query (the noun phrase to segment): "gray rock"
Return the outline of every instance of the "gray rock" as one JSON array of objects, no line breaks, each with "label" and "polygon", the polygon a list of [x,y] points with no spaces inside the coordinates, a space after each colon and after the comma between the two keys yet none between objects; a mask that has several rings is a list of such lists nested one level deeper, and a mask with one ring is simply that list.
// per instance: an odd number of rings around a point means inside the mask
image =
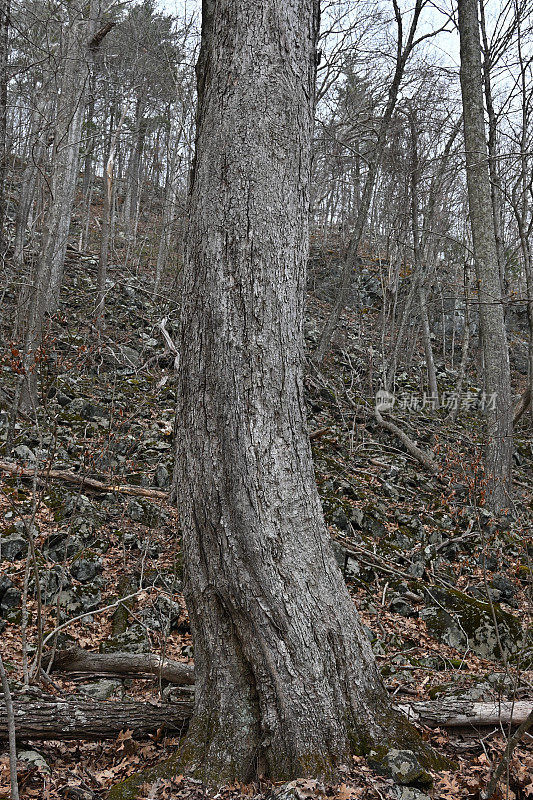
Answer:
[{"label": "gray rock", "polygon": [[16,534],[14,534],[1,539],[1,559],[7,561],[12,562],[23,558],[26,554],[28,547],[26,539]]},{"label": "gray rock", "polygon": [[90,611],[100,605],[102,600],[100,589],[92,585],[86,585],[82,586],[76,586],[69,589],[64,589],[55,596],[54,601],[58,602],[61,608],[65,609],[66,612],[74,615]]},{"label": "gray rock", "polygon": [[4,592],[0,601],[0,612],[3,613],[10,611],[19,607],[21,603],[21,593],[15,586],[9,588]]},{"label": "gray rock", "polygon": [[14,448],[14,453],[19,460],[26,462],[36,462],[36,457],[33,451],[27,446],[22,444]]},{"label": "gray rock", "polygon": [[417,786],[422,788],[431,786],[432,782],[431,775],[422,767],[414,753],[409,750],[401,750],[391,749],[384,758],[384,764],[395,782],[401,785],[411,786]]},{"label": "gray rock", "polygon": [[27,763],[30,768],[35,768],[42,774],[50,774],[51,770],[49,765],[41,754],[34,750],[19,750],[17,753],[17,760]]},{"label": "gray rock", "polygon": [[[440,641],[463,652],[468,648],[483,658],[494,660],[501,660],[500,641],[506,657],[512,655],[520,648],[524,634],[519,621],[496,604],[489,604],[472,598],[457,590],[432,587],[426,594],[426,606],[420,613],[420,617],[425,620],[430,634]],[[494,627],[493,613],[498,624],[498,632]]]},{"label": "gray rock", "polygon": [[119,679],[101,679],[90,683],[82,684],[80,688],[81,693],[96,700],[105,700],[114,695],[118,695],[122,696],[122,681]]},{"label": "gray rock", "polygon": [[134,520],[132,521],[142,522],[144,518],[144,510],[142,505],[138,501],[134,499],[130,499],[127,508],[127,513],[130,519]]},{"label": "gray rock", "polygon": [[102,563],[100,559],[94,558],[79,558],[71,565],[70,572],[74,578],[82,583],[86,583],[93,580],[102,571]]},{"label": "gray rock", "polygon": [[388,796],[393,800],[430,800],[429,796],[425,793],[415,788],[407,786],[396,786],[392,787]]},{"label": "gray rock", "polygon": [[516,594],[516,589],[514,585],[506,575],[500,574],[495,574],[491,582],[491,587],[500,592],[503,601],[512,600]]},{"label": "gray rock", "polygon": [[111,637],[102,643],[100,647],[100,652],[106,653],[113,652],[144,653],[150,652],[151,645],[144,627],[136,623],[131,626],[123,633]]},{"label": "gray rock", "polygon": [[407,618],[418,618],[418,611],[406,600],[400,596],[395,596],[389,604],[389,609],[394,613],[398,614]]},{"label": "gray rock", "polygon": [[52,534],[47,540],[45,545],[48,558],[53,561],[59,562],[70,558],[83,549],[83,544],[80,538],[72,536],[67,533],[58,532],[57,534]]},{"label": "gray rock", "polygon": [[168,486],[170,478],[169,473],[165,466],[161,464],[159,464],[156,469],[154,477],[154,481],[155,485],[161,488],[165,488]]}]

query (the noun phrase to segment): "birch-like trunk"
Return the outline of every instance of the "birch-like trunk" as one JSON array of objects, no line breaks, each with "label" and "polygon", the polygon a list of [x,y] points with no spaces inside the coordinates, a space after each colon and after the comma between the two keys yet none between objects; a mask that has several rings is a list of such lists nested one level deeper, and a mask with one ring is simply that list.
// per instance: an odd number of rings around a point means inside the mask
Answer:
[{"label": "birch-like trunk", "polygon": [[196,687],[194,716],[182,753],[183,762],[208,781],[248,780],[260,774],[277,779],[330,772],[339,763],[380,744],[421,749],[418,736],[392,711],[367,639],[332,552],[315,483],[305,416],[302,373],[304,292],[308,242],[309,173],[313,118],[319,0],[228,0],[224,4],[204,2],[201,51],[197,68],[199,95],[197,139],[184,270],[178,389],[177,485],[186,572],[185,593],[194,641]]},{"label": "birch-like trunk", "polygon": [[461,61],[460,72],[466,157],[468,195],[478,293],[481,343],[484,363],[484,384],[487,397],[485,470],[487,482],[487,505],[496,512],[509,506],[511,489],[512,415],[509,356],[505,325],[502,292],[498,263],[488,162],[488,153],[484,117],[480,37],[477,0],[458,0]]}]

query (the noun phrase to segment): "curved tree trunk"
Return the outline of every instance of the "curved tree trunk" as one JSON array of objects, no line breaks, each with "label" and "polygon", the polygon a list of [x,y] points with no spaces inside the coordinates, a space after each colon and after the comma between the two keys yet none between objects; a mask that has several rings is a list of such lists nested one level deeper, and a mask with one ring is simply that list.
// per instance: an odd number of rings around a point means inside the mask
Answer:
[{"label": "curved tree trunk", "polygon": [[229,0],[225,4],[204,3],[201,53],[197,67],[199,95],[197,143],[184,274],[178,402],[177,471],[186,576],[185,594],[194,639],[196,688],[194,717],[181,757],[207,781],[246,780],[260,774],[279,779],[307,773],[326,773],[352,754],[389,741],[419,749],[419,738],[392,710],[365,634],[332,553],[316,488],[305,418],[302,375],[305,272],[308,247],[309,176],[319,4],[317,0]]}]

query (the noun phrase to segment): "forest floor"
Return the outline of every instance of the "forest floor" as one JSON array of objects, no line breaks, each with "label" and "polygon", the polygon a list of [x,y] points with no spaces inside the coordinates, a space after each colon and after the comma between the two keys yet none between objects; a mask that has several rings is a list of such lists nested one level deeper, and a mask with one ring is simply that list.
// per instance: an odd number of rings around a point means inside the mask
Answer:
[{"label": "forest floor", "polygon": [[[438,463],[438,475],[430,474],[373,415],[378,356],[382,346],[378,309],[345,316],[337,342],[321,372],[309,364],[306,386],[317,481],[341,568],[357,603],[386,684],[396,703],[452,698],[461,706],[473,701],[533,700],[533,649],[526,633],[531,619],[533,537],[533,443],[530,418],[523,418],[515,437],[515,503],[509,514],[495,520],[483,509],[482,436],[479,383],[471,372],[466,387],[468,400],[451,423],[448,409],[433,409],[423,401],[424,373],[422,356],[415,350],[410,364],[399,371],[393,421]],[[1,649],[14,692],[23,692],[23,659],[34,659],[38,639],[71,619],[48,643],[62,649],[76,646],[92,652],[154,653],[192,665],[193,649],[182,592],[182,566],[176,509],[163,497],[135,497],[120,491],[94,491],[47,477],[37,479],[37,469],[70,471],[114,485],[125,484],[168,493],[171,474],[175,395],[173,357],[158,326],[164,316],[169,337],[176,338],[178,307],[170,292],[152,302],[147,275],[111,268],[105,333],[98,335],[91,322],[96,282],[96,256],[70,251],[61,311],[52,324],[40,362],[42,395],[37,425],[19,417],[13,463],[36,471],[32,481],[0,471],[1,573],[0,577]],[[435,775],[432,788],[401,785],[357,757],[336,786],[309,779],[278,786],[267,783],[226,787],[215,793],[180,775],[145,784],[137,796],[161,800],[165,798],[361,798],[406,800],[479,798],[506,745],[509,729],[496,725],[477,729],[421,728],[424,737],[458,765],[456,770]],[[18,764],[21,798],[88,800],[106,797],[111,787],[135,772],[165,760],[180,740],[161,731],[141,739],[127,729],[110,741],[30,741],[20,744]],[[90,675],[53,671],[41,688],[55,697],[86,697],[110,704],[121,698],[157,705],[183,699],[184,690],[151,676]],[[533,738],[527,733],[513,754],[499,798],[533,798]],[[2,354],[0,434],[5,439],[18,368],[19,346],[15,343]],[[329,307],[310,293],[306,329],[307,344],[311,351]],[[437,353],[441,390],[453,393],[457,372]],[[0,757],[0,798],[9,796],[9,760],[6,748]],[[4,299],[6,332],[16,298],[9,289]],[[27,559],[29,529],[36,555]],[[28,563],[28,600],[22,597]],[[36,596],[36,572],[41,590],[40,608]],[[514,375],[517,393],[524,377]]]}]

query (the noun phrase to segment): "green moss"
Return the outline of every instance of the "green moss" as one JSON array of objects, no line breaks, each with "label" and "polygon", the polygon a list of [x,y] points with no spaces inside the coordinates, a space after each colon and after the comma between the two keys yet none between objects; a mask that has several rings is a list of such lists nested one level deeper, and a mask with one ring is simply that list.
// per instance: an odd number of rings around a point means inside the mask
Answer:
[{"label": "green moss", "polygon": [[112,787],[107,796],[107,800],[139,800],[143,795],[140,788],[146,783],[153,783],[160,779],[170,779],[179,774],[180,774],[180,754],[179,751],[169,758],[139,773],[135,773]]}]

